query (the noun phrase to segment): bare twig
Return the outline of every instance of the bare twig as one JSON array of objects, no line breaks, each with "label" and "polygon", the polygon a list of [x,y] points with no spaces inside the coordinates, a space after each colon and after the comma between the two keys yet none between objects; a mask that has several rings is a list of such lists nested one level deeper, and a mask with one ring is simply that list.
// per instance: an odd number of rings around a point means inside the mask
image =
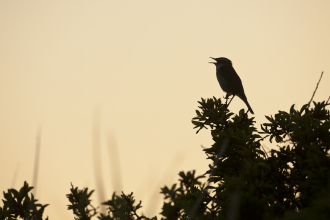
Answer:
[{"label": "bare twig", "polygon": [[323,75],[323,70],[320,77],[320,78],[315,89],[311,99],[309,102],[308,107],[307,105],[307,110],[309,108],[310,104],[312,101],[316,91],[318,88],[318,86],[320,82]]},{"label": "bare twig", "polygon": [[330,103],[327,102],[330,100],[330,95],[327,101],[326,104],[327,105],[329,105]]},{"label": "bare twig", "polygon": [[35,157],[34,166],[33,177],[33,181],[34,191],[34,195],[36,195],[37,186],[38,178],[39,164],[40,158],[41,140],[41,126],[39,125],[37,132],[36,142]]},{"label": "bare twig", "polygon": [[[105,197],[106,193],[105,188],[104,176],[101,157],[102,159],[101,144],[101,106],[97,105],[95,105],[94,110],[93,120],[92,135],[92,154],[93,164],[94,176],[96,183],[96,187],[98,194],[98,198],[100,202],[101,202],[105,201]],[[101,213],[105,213],[105,207],[101,205]]]},{"label": "bare twig", "polygon": [[263,140],[269,136],[271,135],[266,135],[266,136],[256,141],[253,142],[256,143],[257,143]]}]

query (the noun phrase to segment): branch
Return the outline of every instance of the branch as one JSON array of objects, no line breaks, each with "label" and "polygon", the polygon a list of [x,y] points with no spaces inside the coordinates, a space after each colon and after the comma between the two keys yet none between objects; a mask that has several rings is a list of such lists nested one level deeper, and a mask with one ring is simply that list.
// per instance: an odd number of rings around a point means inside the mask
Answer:
[{"label": "branch", "polygon": [[330,95],[327,101],[326,104],[326,105],[330,105],[330,103],[327,102],[330,100]]},{"label": "branch", "polygon": [[315,89],[311,99],[309,102],[309,105],[308,103],[307,110],[309,108],[310,104],[312,101],[316,91],[318,88],[318,86],[323,75],[323,72],[322,72],[319,80],[317,84],[316,89]]},{"label": "branch", "polygon": [[266,135],[266,136],[256,141],[253,142],[256,143],[257,143],[263,140],[269,136],[271,135]]}]

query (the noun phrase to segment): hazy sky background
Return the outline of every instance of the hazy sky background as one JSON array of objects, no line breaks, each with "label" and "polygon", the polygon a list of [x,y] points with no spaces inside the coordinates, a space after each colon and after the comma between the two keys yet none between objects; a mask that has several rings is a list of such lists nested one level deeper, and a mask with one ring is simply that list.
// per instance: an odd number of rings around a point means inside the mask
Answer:
[{"label": "hazy sky background", "polygon": [[[226,57],[232,60],[235,69],[242,80],[247,98],[255,113],[256,126],[260,131],[260,124],[266,122],[265,115],[275,114],[280,110],[288,111],[293,103],[299,108],[310,100],[322,70],[324,74],[314,99],[316,101],[327,100],[330,94],[330,1],[146,1],[76,0],[36,1],[0,0],[0,190],[4,191],[11,187],[20,188],[25,180],[32,184],[37,132],[39,127],[41,132],[41,148],[36,196],[42,204],[51,204],[45,209],[51,220],[73,219],[71,211],[66,211],[68,203],[65,195],[69,193],[70,183],[81,188],[88,187],[97,191],[102,180],[96,179],[93,169],[93,143],[99,143],[105,191],[104,198],[109,200],[114,190],[122,190],[127,193],[134,192],[137,201],[142,200],[144,213],[149,217],[161,212],[161,202],[160,187],[173,184],[178,177],[178,171],[196,170],[199,175],[207,170],[208,161],[200,146],[210,147],[213,143],[208,129],[196,134],[191,123],[200,98],[224,97],[216,78],[215,67],[207,62],[213,61],[208,57]],[[246,105],[236,97],[230,106],[230,110],[236,113]],[[110,154],[119,160],[121,168],[111,168]],[[118,176],[114,179],[113,169],[121,171],[122,185]],[[92,203],[97,207],[100,202],[95,192]],[[272,146],[265,142],[266,147]],[[114,153],[117,146],[118,154]]]}]

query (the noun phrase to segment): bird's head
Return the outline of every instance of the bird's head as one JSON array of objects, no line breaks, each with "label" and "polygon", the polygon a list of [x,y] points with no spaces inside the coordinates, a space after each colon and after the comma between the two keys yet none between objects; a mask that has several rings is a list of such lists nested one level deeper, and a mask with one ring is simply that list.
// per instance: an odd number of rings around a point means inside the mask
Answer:
[{"label": "bird's head", "polygon": [[215,60],[216,61],[218,62],[209,62],[215,64],[217,66],[219,66],[232,65],[231,61],[228,59],[224,57],[215,58],[211,57],[209,57]]}]

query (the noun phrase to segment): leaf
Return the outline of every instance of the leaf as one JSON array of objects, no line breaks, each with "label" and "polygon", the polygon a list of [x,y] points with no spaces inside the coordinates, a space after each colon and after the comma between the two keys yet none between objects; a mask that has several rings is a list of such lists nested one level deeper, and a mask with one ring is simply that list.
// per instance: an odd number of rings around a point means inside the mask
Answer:
[{"label": "leaf", "polygon": [[271,117],[267,116],[265,116],[270,122],[274,122],[274,121]]},{"label": "leaf", "polygon": [[304,104],[300,110],[300,114],[302,114],[303,111],[307,108],[308,104],[305,104],[305,106]]},{"label": "leaf", "polygon": [[258,138],[263,138],[258,134],[254,134],[250,137],[255,139]]},{"label": "leaf", "polygon": [[294,114],[295,110],[294,109],[295,104],[293,104],[290,109],[290,113],[291,115]]},{"label": "leaf", "polygon": [[201,113],[197,110],[196,109],[196,114],[200,117],[202,117]]},{"label": "leaf", "polygon": [[279,143],[283,141],[283,138],[280,136],[276,136],[275,139],[276,142]]}]

